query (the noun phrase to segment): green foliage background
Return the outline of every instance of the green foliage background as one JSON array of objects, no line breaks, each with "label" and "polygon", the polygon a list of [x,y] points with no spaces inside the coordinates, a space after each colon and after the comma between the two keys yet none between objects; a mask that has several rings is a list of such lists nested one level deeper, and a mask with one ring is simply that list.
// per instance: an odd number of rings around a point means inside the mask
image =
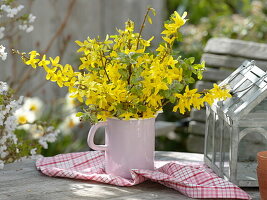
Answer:
[{"label": "green foliage background", "polygon": [[167,7],[170,14],[176,9],[180,14],[187,10],[188,14],[188,21],[183,31],[184,41],[177,47],[184,56],[193,56],[198,60],[200,60],[203,49],[208,39],[212,37],[226,37],[236,39],[246,40],[258,42],[266,42],[267,36],[267,0],[222,0],[218,1],[210,0],[167,0]]}]

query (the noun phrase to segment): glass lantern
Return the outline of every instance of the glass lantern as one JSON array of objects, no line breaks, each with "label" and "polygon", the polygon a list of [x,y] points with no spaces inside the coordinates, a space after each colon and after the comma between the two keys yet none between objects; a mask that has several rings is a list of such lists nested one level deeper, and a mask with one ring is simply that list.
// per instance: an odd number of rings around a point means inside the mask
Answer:
[{"label": "glass lantern", "polygon": [[226,101],[216,102],[211,106],[207,105],[206,114],[205,142],[204,157],[205,163],[218,175],[230,181],[239,186],[250,187],[258,186],[256,170],[257,163],[256,158],[257,152],[267,150],[267,74],[255,65],[253,61],[245,61],[244,63],[220,84],[220,86],[226,86],[231,88],[232,98],[227,99]]}]

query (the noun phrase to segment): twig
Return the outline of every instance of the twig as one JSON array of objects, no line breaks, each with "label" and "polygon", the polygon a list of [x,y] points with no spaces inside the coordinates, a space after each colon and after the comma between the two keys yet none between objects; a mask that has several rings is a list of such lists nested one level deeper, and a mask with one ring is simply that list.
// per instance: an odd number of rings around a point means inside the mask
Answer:
[{"label": "twig", "polygon": [[44,51],[44,54],[48,52],[55,40],[63,31],[64,30],[66,25],[67,25],[68,20],[71,14],[73,8],[76,2],[76,0],[71,0],[70,4],[69,4],[67,12],[64,18],[63,22],[54,35],[51,39],[47,47]]},{"label": "twig", "polygon": [[24,74],[24,75],[20,80],[18,84],[18,87],[14,89],[15,93],[16,93],[21,90],[21,89],[26,81],[30,79],[32,74],[32,69],[27,69],[29,70],[25,73]]},{"label": "twig", "polygon": [[129,76],[127,81],[128,83],[129,86],[130,84],[130,83],[132,72],[132,66],[131,68],[132,64],[130,64],[126,67],[128,68]]},{"label": "twig", "polygon": [[59,56],[62,60],[63,58],[63,57],[66,52],[67,47],[72,37],[71,35],[67,35],[67,37],[63,38],[62,42],[63,40],[63,45],[59,50],[60,54],[59,52]]},{"label": "twig", "polygon": [[[103,50],[100,51],[101,60],[104,70],[105,73],[107,77],[109,82],[111,82],[111,81],[108,74],[106,70],[107,60],[107,58],[106,58]],[[103,59],[105,58],[105,64],[103,60]]]},{"label": "twig", "polygon": [[142,25],[141,25],[138,37],[137,41],[137,45],[136,50],[138,49],[141,35],[144,28],[145,22],[149,12],[151,9],[152,8],[148,8],[144,18],[143,21]]}]

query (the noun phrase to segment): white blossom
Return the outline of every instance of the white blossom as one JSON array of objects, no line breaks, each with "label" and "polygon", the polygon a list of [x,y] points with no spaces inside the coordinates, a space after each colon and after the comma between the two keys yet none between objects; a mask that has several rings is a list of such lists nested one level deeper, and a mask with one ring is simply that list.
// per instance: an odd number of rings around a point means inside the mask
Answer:
[{"label": "white blossom", "polygon": [[22,5],[20,5],[17,7],[12,8],[8,5],[2,4],[4,5],[1,5],[0,9],[6,12],[7,13],[7,17],[14,18],[14,16],[18,14],[18,12],[24,8],[24,6]]},{"label": "white blossom", "polygon": [[34,15],[30,13],[28,18],[28,22],[31,23],[33,23],[35,21],[36,17],[35,15],[34,17]]},{"label": "white blossom", "polygon": [[1,137],[0,140],[0,145],[6,144],[5,143],[7,139],[7,135],[6,137],[5,135]]},{"label": "white blossom", "polygon": [[32,32],[34,28],[33,25],[29,25],[26,30],[27,34],[28,33]]},{"label": "white blossom", "polygon": [[17,141],[18,141],[17,137],[14,133],[10,133],[9,136],[15,145],[16,143],[17,145]]},{"label": "white blossom", "polygon": [[0,110],[0,126],[3,126],[5,117],[5,116]]},{"label": "white blossom", "polygon": [[32,31],[33,31],[34,28],[33,25],[23,24],[18,26],[19,29],[24,31],[28,33]]},{"label": "white blossom", "polygon": [[[4,168],[4,160],[9,159],[8,162],[18,161],[12,157],[7,157],[9,154],[14,153],[18,154],[20,151],[18,144],[24,144],[19,141],[14,131],[18,128],[18,122],[33,123],[35,124],[23,124],[23,129],[25,125],[35,127],[36,130],[41,131],[39,138],[33,138],[38,140],[39,144],[43,146],[43,148],[48,148],[48,142],[55,142],[58,134],[59,134],[59,130],[55,129],[53,126],[45,127],[42,125],[33,122],[36,120],[36,113],[42,111],[43,103],[40,99],[36,98],[26,98],[23,107],[21,107],[23,100],[22,96],[17,100],[12,100],[9,96],[5,96],[8,97],[0,107],[0,123],[1,127],[0,146],[0,169]],[[9,88],[7,84],[0,81],[0,95],[7,95]],[[37,148],[32,148],[28,154],[31,158],[36,159],[43,156],[36,154]],[[7,146],[7,142],[15,145],[15,149],[10,149],[15,152],[10,152],[9,146]],[[30,129],[26,131],[32,131]]]},{"label": "white blossom", "polygon": [[48,147],[47,141],[43,138],[43,137],[38,140],[38,141],[41,146],[45,149],[49,148]]},{"label": "white blossom", "polygon": [[19,109],[21,106],[17,100],[12,100],[9,105],[12,110],[13,114],[17,109]]},{"label": "white blossom", "polygon": [[32,155],[36,155],[36,152],[37,148],[33,148],[32,150],[31,148],[30,154]]},{"label": "white blossom", "polygon": [[44,128],[41,126],[36,124],[28,125],[30,124],[26,124],[20,127],[24,128],[22,129],[28,130],[31,135],[31,136],[33,139],[37,139],[41,138],[44,134]]},{"label": "white blossom", "polygon": [[19,105],[21,105],[24,99],[24,96],[20,96],[18,100],[17,101]]},{"label": "white blossom", "polygon": [[[8,84],[4,82],[0,81],[0,95],[3,95],[7,93],[9,89]],[[1,49],[1,45],[0,47]]]},{"label": "white blossom", "polygon": [[19,124],[32,123],[36,120],[36,116],[34,112],[27,110],[26,109],[22,107],[23,108],[21,108],[15,111],[17,112],[15,112],[16,122]]},{"label": "white blossom", "polygon": [[23,25],[18,25],[18,28],[21,30],[26,30],[27,28],[27,24],[21,24]]},{"label": "white blossom", "polygon": [[41,146],[43,146],[43,148],[47,149],[48,147],[47,141],[48,142],[55,142],[58,134],[59,134],[60,131],[57,129],[58,130],[54,130],[54,127],[50,126],[52,127],[48,127],[46,130],[47,132],[51,132],[47,134],[40,138],[38,141]]},{"label": "white blossom", "polygon": [[7,52],[5,52],[5,47],[1,45],[0,46],[0,56],[3,61],[6,60],[7,56]]},{"label": "white blossom", "polygon": [[80,122],[79,117],[76,117],[76,114],[74,113],[66,117],[62,123],[60,124],[59,129],[62,130],[63,133],[65,134],[69,134],[72,128],[73,128],[79,124]]},{"label": "white blossom", "polygon": [[8,116],[5,122],[4,121],[6,131],[9,133],[13,132],[16,128],[17,126],[16,117],[12,115],[10,116]]},{"label": "white blossom", "polygon": [[0,158],[3,159],[9,154],[9,153],[5,151],[1,152],[0,150]]},{"label": "white blossom", "polygon": [[63,108],[68,112],[74,112],[77,105],[76,104],[75,98],[71,98],[72,93],[71,95],[71,93],[67,93],[65,97],[65,103]]},{"label": "white blossom", "polygon": [[40,116],[41,112],[43,108],[44,104],[40,98],[36,97],[31,97],[33,98],[28,97],[26,99],[25,97],[24,105],[23,103],[22,109],[24,109],[24,110],[33,112],[37,117]]},{"label": "white blossom", "polygon": [[2,145],[1,147],[0,145],[0,153],[6,150],[7,148],[7,146],[6,145]]}]

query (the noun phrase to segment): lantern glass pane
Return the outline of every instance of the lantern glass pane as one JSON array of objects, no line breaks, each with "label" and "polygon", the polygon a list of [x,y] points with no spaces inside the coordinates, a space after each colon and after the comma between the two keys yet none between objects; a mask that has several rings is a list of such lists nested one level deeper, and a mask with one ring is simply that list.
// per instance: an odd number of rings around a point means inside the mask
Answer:
[{"label": "lantern glass pane", "polygon": [[221,156],[221,149],[220,151],[221,143],[222,129],[221,125],[222,121],[222,119],[219,119],[218,115],[215,115],[215,130],[214,137],[215,135],[214,142],[214,162],[217,167],[220,168]]},{"label": "lantern glass pane", "polygon": [[211,109],[211,112],[209,116],[208,117],[207,123],[208,123],[207,139],[206,148],[206,154],[210,161],[211,160],[212,162],[213,150],[213,142],[214,126],[213,112]]},{"label": "lantern glass pane", "polygon": [[232,130],[230,126],[226,123],[224,123],[223,132],[222,148],[223,154],[223,159],[222,157],[223,163],[223,173],[228,179],[230,176],[230,144],[230,140],[231,130]]},{"label": "lantern glass pane", "polygon": [[265,135],[267,136],[267,133],[266,128],[248,128],[244,127],[246,128],[240,128],[239,134],[240,140],[238,148],[238,153],[237,174],[237,180],[248,181],[255,180],[256,182],[257,178],[256,174],[257,162],[257,152],[266,150],[267,148],[267,141]]},{"label": "lantern glass pane", "polygon": [[240,74],[238,74],[238,75],[234,77],[230,83],[231,87],[233,88],[236,84],[240,82],[240,79],[241,81],[244,77],[244,75]]}]

